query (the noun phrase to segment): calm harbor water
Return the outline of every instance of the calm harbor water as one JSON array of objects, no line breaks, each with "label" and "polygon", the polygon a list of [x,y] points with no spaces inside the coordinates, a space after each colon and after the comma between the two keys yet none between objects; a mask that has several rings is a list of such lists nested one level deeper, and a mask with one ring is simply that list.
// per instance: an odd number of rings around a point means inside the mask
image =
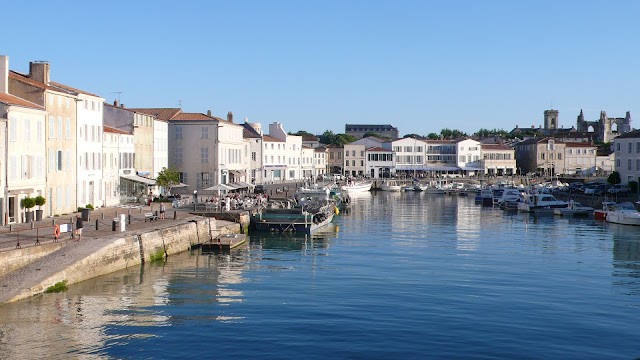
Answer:
[{"label": "calm harbor water", "polygon": [[336,218],[333,226],[311,236],[252,234],[248,246],[226,255],[203,255],[193,252],[169,257],[166,263],[147,264],[71,286],[67,292],[40,296],[0,307],[0,359],[70,358],[235,358],[321,359],[332,358],[381,359],[414,359],[437,358],[626,359],[640,357],[640,228],[606,224],[589,219],[569,219],[508,213],[475,205],[473,199],[418,193],[381,193],[356,196],[352,210]]}]

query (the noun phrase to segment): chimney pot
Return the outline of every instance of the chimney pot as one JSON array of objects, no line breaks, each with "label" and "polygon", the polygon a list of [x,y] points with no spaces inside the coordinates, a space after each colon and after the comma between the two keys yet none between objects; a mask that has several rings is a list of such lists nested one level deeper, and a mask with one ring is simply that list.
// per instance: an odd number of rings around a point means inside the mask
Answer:
[{"label": "chimney pot", "polygon": [[113,103],[116,108],[117,106],[118,108],[119,104],[118,100],[114,100],[114,103]]},{"label": "chimney pot", "polygon": [[227,121],[228,121],[232,123],[233,121],[233,115],[231,111],[229,111],[227,115]]},{"label": "chimney pot", "polygon": [[207,110],[207,116],[211,116],[212,114],[211,110]]}]

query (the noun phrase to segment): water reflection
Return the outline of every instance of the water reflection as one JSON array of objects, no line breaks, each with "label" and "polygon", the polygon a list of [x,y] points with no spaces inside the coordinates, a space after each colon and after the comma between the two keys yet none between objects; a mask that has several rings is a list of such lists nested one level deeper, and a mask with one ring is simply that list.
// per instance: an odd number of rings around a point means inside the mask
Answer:
[{"label": "water reflection", "polygon": [[[69,354],[101,356],[103,349],[125,345],[133,339],[157,336],[145,329],[172,326],[177,322],[182,323],[192,317],[173,313],[176,307],[169,305],[196,306],[206,304],[222,306],[226,304],[243,301],[244,293],[237,287],[244,282],[243,273],[247,258],[244,254],[236,252],[218,255],[200,255],[195,251],[168,257],[166,262],[157,262],[134,267],[70,286],[66,292],[55,294],[45,294],[20,302],[0,306],[0,358],[67,358]],[[204,307],[198,318],[219,321],[232,321],[240,318],[226,315],[212,307]]]},{"label": "water reflection", "polygon": [[613,236],[613,270],[612,275],[614,278],[614,285],[619,286],[627,293],[636,295],[640,294],[640,234],[637,227],[613,224],[607,224]]}]

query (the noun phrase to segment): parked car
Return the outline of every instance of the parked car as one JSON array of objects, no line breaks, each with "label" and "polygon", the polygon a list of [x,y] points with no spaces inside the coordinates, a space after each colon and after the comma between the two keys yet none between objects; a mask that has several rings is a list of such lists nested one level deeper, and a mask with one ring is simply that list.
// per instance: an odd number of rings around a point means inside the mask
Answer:
[{"label": "parked car", "polygon": [[264,185],[258,184],[259,185],[255,185],[254,189],[254,193],[257,194],[265,194],[266,192],[266,187]]},{"label": "parked car", "polygon": [[631,192],[631,188],[626,185],[617,184],[606,191],[610,194],[622,195],[626,195],[630,193]]},{"label": "parked car", "polygon": [[598,184],[596,185],[591,185],[587,186],[584,190],[584,194],[587,195],[594,195],[598,196],[603,195],[606,193],[607,189],[606,185],[602,184]]}]

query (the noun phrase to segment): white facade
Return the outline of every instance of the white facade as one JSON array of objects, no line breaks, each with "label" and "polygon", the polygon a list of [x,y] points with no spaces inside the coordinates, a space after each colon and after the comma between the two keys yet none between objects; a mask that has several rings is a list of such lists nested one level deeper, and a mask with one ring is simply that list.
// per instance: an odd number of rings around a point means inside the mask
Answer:
[{"label": "white facade", "polygon": [[214,152],[218,157],[215,165],[219,165],[219,183],[247,182],[247,171],[249,167],[249,144],[244,141],[243,134],[243,126],[227,121],[219,121],[213,132],[215,137]]},{"label": "white facade", "polygon": [[165,121],[153,118],[153,172],[151,177],[154,179],[158,177],[159,172],[164,168],[168,167],[168,123]]},{"label": "white facade", "polygon": [[515,149],[505,145],[497,144],[481,144],[482,156],[481,165],[480,167],[484,169],[484,174],[492,176],[502,176],[507,175],[507,176],[516,174],[517,167],[515,157]]},{"label": "white facade", "polygon": [[127,166],[128,170],[127,175],[133,173],[133,158],[134,150],[133,134],[128,134],[124,131],[104,126],[103,134],[103,153],[102,164],[103,186],[103,200],[104,206],[116,206],[121,203],[120,192],[121,175],[125,174],[121,168],[121,164]]},{"label": "white facade", "polygon": [[620,175],[622,184],[627,184],[631,181],[640,181],[640,130],[636,130],[619,136],[613,140],[613,145],[615,157],[615,169]]},{"label": "white facade", "polygon": [[314,160],[313,158],[314,171],[313,176],[317,178],[318,177],[327,174],[328,170],[328,165],[327,161],[328,157],[328,151],[326,147],[318,147],[314,149]]},{"label": "white facade", "polygon": [[456,143],[457,147],[457,166],[467,175],[473,175],[479,172],[484,172],[484,168],[483,168],[480,160],[482,159],[481,143],[475,140],[469,139],[459,141]]},{"label": "white facade", "polygon": [[564,175],[578,174],[583,175],[593,175],[597,173],[596,164],[596,147],[588,143],[577,143],[567,142],[565,145],[563,158],[564,162],[562,166]]},{"label": "white facade", "polygon": [[104,99],[96,96],[81,93],[77,96],[80,101],[76,102],[77,108],[77,127],[76,131],[77,141],[77,174],[78,178],[77,185],[78,189],[77,196],[77,203],[80,208],[90,204],[94,207],[99,207],[103,206],[102,169],[102,141],[103,105]]},{"label": "white facade", "polygon": [[314,168],[315,170],[314,161],[314,156],[315,152],[313,148],[309,147],[303,146],[301,150],[301,174],[303,179],[314,179]]},{"label": "white facade", "polygon": [[[26,221],[26,209],[21,207],[21,201],[26,197],[45,196],[46,181],[45,166],[46,149],[45,142],[45,123],[47,115],[43,108],[39,109],[35,104],[31,107],[12,105],[0,100],[0,111],[7,116],[8,122],[3,122],[2,125],[7,124],[8,129],[2,129],[4,142],[2,147],[6,149],[7,163],[4,157],[0,162],[7,165],[4,199],[8,199],[3,204],[4,223],[20,223]],[[36,208],[30,210],[46,210]],[[8,134],[3,133],[8,130]]]},{"label": "white facade", "polygon": [[418,171],[427,170],[425,166],[426,164],[426,143],[422,140],[411,138],[403,138],[384,144],[386,148],[394,151],[395,155],[395,165],[397,171],[403,171],[409,174]]},{"label": "white facade", "polygon": [[365,153],[366,147],[363,145],[356,144],[350,143],[352,144],[344,144],[344,165],[343,167],[345,176],[361,177],[366,175],[365,157]]},{"label": "white facade", "polygon": [[280,156],[284,156],[284,164],[286,168],[283,180],[297,180],[302,179],[302,169],[301,165],[302,149],[302,136],[288,135],[283,128],[281,123],[275,122],[269,125],[269,136],[284,142],[284,153]]},{"label": "white facade", "polygon": [[286,162],[288,153],[286,147],[286,142],[269,136],[264,136],[263,141],[264,149],[263,153],[264,161],[264,181],[269,182],[285,180],[285,178],[287,167]]},{"label": "white facade", "polygon": [[379,147],[373,147],[366,150],[366,159],[365,163],[366,169],[366,176],[375,179],[389,177],[395,175],[395,156],[393,151]]},{"label": "white facade", "polygon": [[264,182],[264,178],[263,137],[262,128],[260,123],[248,123],[246,118],[244,123],[245,133],[244,131],[245,140],[249,145],[249,168],[248,179],[251,184],[261,184]]}]

